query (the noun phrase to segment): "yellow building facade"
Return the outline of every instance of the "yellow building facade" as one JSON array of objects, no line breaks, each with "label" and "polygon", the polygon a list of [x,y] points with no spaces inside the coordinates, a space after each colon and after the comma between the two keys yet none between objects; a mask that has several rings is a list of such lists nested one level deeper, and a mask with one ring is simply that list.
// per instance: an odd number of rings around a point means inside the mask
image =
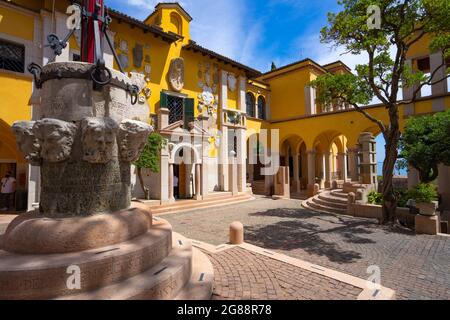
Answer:
[{"label": "yellow building facade", "polygon": [[[358,181],[360,177],[358,162],[360,135],[366,131],[378,136],[379,129],[361,114],[345,106],[320,107],[315,103],[315,90],[307,84],[324,73],[350,72],[349,68],[340,61],[322,65],[307,59],[264,73],[232,60],[197,44],[190,34],[191,16],[178,3],[159,3],[144,21],[140,21],[109,8],[108,12],[113,21],[108,31],[124,71],[134,74],[141,90],[138,104],[132,111],[133,118],[150,122],[169,142],[161,156],[161,172],[157,174],[146,172],[146,181],[151,185],[152,197],[163,202],[173,200],[175,193],[170,182],[174,175],[181,180],[177,192],[182,197],[205,197],[214,191],[230,191],[230,152],[236,152],[238,192],[248,192],[250,187],[257,192],[270,193],[274,182],[260,173],[265,164],[250,161],[249,153],[261,153],[274,144],[279,144],[279,164],[290,168],[291,191],[300,193],[318,183],[322,189],[330,187],[333,181]],[[31,0],[0,1],[0,9],[0,79],[0,174],[13,169],[18,179],[18,190],[28,194],[28,204],[38,202],[39,174],[36,168],[29,167],[17,149],[10,127],[15,121],[38,119],[40,96],[33,87],[33,76],[26,70],[29,63],[34,62],[44,65],[53,61],[57,62],[79,60],[80,50],[80,35],[77,31],[59,57],[55,57],[50,49],[45,47],[47,34],[54,33],[63,39],[69,31],[66,22],[71,13],[66,11],[73,1]],[[415,105],[404,106],[401,111],[402,127],[408,117],[442,111],[450,107],[450,95],[447,81],[432,87]],[[442,60],[442,54],[429,54],[426,38],[412,49],[408,56],[411,66],[428,72]],[[256,146],[251,145],[253,135],[259,136],[263,130],[278,131],[277,141],[262,141]],[[389,121],[383,105],[367,106],[367,111],[385,122]],[[112,54],[104,42],[105,58],[108,68],[120,69]],[[193,164],[178,163],[175,158],[190,152],[194,159]],[[199,146],[190,150],[181,140],[194,137],[199,140]],[[442,168],[442,188],[450,188],[448,168]],[[182,70],[181,83],[172,77],[176,70]],[[404,89],[404,97],[411,93],[411,89]],[[142,196],[136,186],[136,197]]]}]

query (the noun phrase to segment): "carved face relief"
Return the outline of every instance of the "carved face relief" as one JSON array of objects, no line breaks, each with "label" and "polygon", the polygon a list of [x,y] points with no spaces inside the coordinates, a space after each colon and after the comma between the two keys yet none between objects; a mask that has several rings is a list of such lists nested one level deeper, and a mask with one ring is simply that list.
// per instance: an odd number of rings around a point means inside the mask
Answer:
[{"label": "carved face relief", "polygon": [[74,139],[76,132],[77,126],[71,123],[55,119],[43,119],[35,123],[33,127],[33,132],[41,147],[41,157],[45,160],[51,162],[62,162],[69,159],[71,155]]},{"label": "carved face relief", "polygon": [[33,132],[34,121],[21,121],[19,122],[15,122],[12,127],[13,133],[15,134],[16,138],[17,145],[19,149],[24,155],[26,160],[32,165],[36,166],[40,166],[41,160],[40,153],[41,149],[40,145]]},{"label": "carved face relief", "polygon": [[86,118],[81,122],[83,150],[83,159],[88,162],[94,164],[102,164],[107,163],[113,158],[114,144],[116,139],[117,125],[115,121],[109,118]]},{"label": "carved face relief", "polygon": [[119,154],[121,161],[128,162],[133,162],[139,159],[139,157],[145,146],[147,142],[148,137],[153,130],[151,126],[143,122],[131,120],[124,120],[119,126],[119,130],[117,138],[119,147]]},{"label": "carved face relief", "polygon": [[178,92],[182,90],[184,86],[184,59],[182,58],[176,58],[171,61],[171,63],[169,71],[169,80],[170,84],[173,89],[173,90],[178,91]]}]

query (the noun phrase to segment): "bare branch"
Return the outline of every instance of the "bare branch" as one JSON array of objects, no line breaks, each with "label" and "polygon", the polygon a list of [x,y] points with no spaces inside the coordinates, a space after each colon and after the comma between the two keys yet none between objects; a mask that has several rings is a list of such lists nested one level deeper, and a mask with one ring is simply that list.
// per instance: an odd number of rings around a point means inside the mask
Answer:
[{"label": "bare branch", "polygon": [[384,135],[387,131],[387,129],[384,123],[380,120],[376,118],[371,115],[365,110],[356,104],[352,103],[351,105],[355,108],[355,110],[361,113],[362,114],[371,121],[377,124],[381,130]]},{"label": "bare branch", "polygon": [[412,98],[409,100],[400,102],[398,105],[406,105],[411,104],[417,101],[419,92],[420,92],[425,85],[430,85],[432,86],[437,84],[445,80],[450,77],[450,74],[437,81],[432,81],[437,72],[443,67],[447,65],[446,64],[445,59],[444,62],[431,73],[429,80],[421,83],[416,89],[413,94]]}]

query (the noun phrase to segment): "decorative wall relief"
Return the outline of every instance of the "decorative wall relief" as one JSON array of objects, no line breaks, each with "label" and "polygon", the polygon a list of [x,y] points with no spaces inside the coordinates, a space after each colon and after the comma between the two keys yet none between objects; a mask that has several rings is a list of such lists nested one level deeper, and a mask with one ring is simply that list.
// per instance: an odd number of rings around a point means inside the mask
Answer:
[{"label": "decorative wall relief", "polygon": [[135,67],[137,68],[141,68],[144,57],[144,51],[143,53],[144,48],[143,45],[137,43],[133,49],[133,62]]},{"label": "decorative wall relief", "polygon": [[129,76],[132,83],[132,84],[137,86],[138,88],[139,95],[138,100],[140,104],[145,104],[146,100],[150,97],[152,92],[150,88],[147,87],[148,83],[146,76],[145,74],[134,72],[130,72]]},{"label": "decorative wall relief", "polygon": [[218,66],[217,64],[213,64],[211,68],[211,63],[207,62],[205,63],[201,63],[201,61],[198,65],[198,87],[202,89],[206,86],[212,89],[212,92],[217,95],[218,91],[219,79]]},{"label": "decorative wall relief", "polygon": [[116,140],[116,134],[118,127],[115,121],[109,118],[84,118],[81,123],[81,127],[83,150],[83,160],[93,164],[106,164],[111,160],[114,154],[114,144]]},{"label": "decorative wall relief", "polygon": [[235,75],[229,72],[227,81],[228,83],[228,88],[231,92],[235,92],[237,87],[237,80]]},{"label": "decorative wall relief", "polygon": [[40,166],[41,162],[41,157],[40,155],[41,147],[33,131],[34,121],[18,121],[13,124],[12,130],[16,138],[18,148],[24,155],[27,162],[34,166]]},{"label": "decorative wall relief", "polygon": [[75,137],[77,126],[71,123],[55,119],[43,119],[36,122],[33,127],[33,132],[41,148],[40,154],[43,159],[52,162],[62,162],[70,158]]},{"label": "decorative wall relief", "polygon": [[173,90],[180,92],[184,87],[184,59],[182,58],[176,58],[171,61],[168,77],[169,77],[169,82]]},{"label": "decorative wall relief", "polygon": [[118,58],[123,69],[127,69],[129,66],[129,59],[127,54],[120,54],[119,53]]},{"label": "decorative wall relief", "polygon": [[119,126],[119,131],[117,137],[119,148],[119,152],[120,160],[126,162],[133,162],[139,159],[139,157],[145,146],[147,142],[148,137],[153,130],[151,126],[145,123],[139,121],[129,120],[123,120]]},{"label": "decorative wall relief", "polygon": [[218,96],[213,94],[213,92],[211,88],[205,85],[203,88],[203,92],[198,95],[199,105],[198,104],[198,109],[201,114],[206,114],[213,117],[213,119],[217,119],[218,100],[219,100]]},{"label": "decorative wall relief", "polygon": [[122,52],[127,53],[128,53],[128,42],[125,40],[121,40],[119,44],[119,47]]},{"label": "decorative wall relief", "polygon": [[146,63],[144,66],[144,71],[146,75],[150,76],[151,72],[151,65]]}]

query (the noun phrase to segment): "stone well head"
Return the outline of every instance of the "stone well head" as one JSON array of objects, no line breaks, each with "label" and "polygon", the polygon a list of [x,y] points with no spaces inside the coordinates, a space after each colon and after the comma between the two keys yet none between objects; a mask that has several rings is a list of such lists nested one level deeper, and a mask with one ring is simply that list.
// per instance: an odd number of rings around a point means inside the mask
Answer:
[{"label": "stone well head", "polygon": [[42,68],[40,76],[40,88],[41,104],[39,112],[41,118],[35,121],[22,121],[14,123],[13,130],[19,147],[30,164],[41,167],[41,181],[40,210],[44,216],[55,217],[87,216],[102,213],[109,213],[128,208],[131,201],[130,175],[131,163],[137,160],[154,128],[145,123],[132,120],[133,108],[132,82],[126,75],[111,69],[111,82],[94,90],[92,75],[95,65],[78,62],[67,62],[63,63],[51,63]]}]

